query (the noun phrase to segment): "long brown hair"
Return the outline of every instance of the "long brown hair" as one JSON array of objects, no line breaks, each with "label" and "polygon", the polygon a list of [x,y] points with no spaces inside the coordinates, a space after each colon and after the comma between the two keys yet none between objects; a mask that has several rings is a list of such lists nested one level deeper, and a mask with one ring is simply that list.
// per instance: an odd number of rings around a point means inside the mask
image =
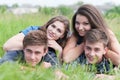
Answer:
[{"label": "long brown hair", "polygon": [[101,13],[99,12],[97,8],[93,6],[88,4],[83,4],[85,5],[80,6],[73,16],[72,21],[73,33],[77,38],[79,35],[77,31],[76,32],[75,26],[76,16],[78,15],[82,15],[88,18],[89,21],[91,26],[91,29],[94,29],[99,28],[103,30],[107,35],[108,37],[108,27],[103,18]]},{"label": "long brown hair", "polygon": [[59,21],[63,23],[65,28],[64,37],[60,39],[57,40],[57,43],[61,46],[63,47],[61,48],[64,48],[69,34],[70,29],[69,31],[70,25],[69,20],[64,16],[57,16],[52,18],[47,22],[47,23],[40,28],[41,30],[41,28],[46,30],[48,27],[50,25],[56,21]]}]

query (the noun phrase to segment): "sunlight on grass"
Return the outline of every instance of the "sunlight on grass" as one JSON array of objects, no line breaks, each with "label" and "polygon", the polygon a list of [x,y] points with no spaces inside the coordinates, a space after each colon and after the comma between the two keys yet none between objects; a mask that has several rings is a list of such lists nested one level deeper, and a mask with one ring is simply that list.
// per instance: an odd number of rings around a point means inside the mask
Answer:
[{"label": "sunlight on grass", "polygon": [[[20,31],[28,27],[29,26],[33,25],[37,26],[41,26],[45,23],[52,17],[57,15],[58,14],[52,15],[47,15],[39,13],[37,14],[21,15],[17,15],[17,16],[10,14],[0,14],[1,19],[0,22],[0,55],[1,57],[4,53],[3,49],[2,48],[3,44],[11,37],[16,34]],[[29,69],[29,68],[25,70],[21,70],[21,66],[19,64],[15,63],[5,63],[1,65],[0,66],[0,80],[56,80],[55,77],[54,73],[54,69],[43,69],[40,67],[38,67],[33,70]],[[69,79],[67,80],[93,80],[95,76],[96,75],[92,72],[87,72],[86,67],[72,65],[67,68],[63,64],[63,67],[59,69],[62,71],[67,75],[69,76]],[[107,22],[112,31],[114,32],[117,37],[120,43],[120,18],[115,18],[113,19],[108,19]],[[116,79],[116,80],[120,80],[120,70],[116,71],[118,72],[112,73],[115,74],[117,76]],[[71,17],[70,15],[70,17],[69,20]],[[103,79],[106,80],[108,79]]]}]

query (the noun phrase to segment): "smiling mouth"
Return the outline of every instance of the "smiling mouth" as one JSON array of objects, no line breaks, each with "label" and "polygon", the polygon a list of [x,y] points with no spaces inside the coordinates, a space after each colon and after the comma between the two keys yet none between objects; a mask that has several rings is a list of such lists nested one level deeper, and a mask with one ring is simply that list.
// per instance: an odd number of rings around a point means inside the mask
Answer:
[{"label": "smiling mouth", "polygon": [[49,36],[52,37],[54,36],[50,33]]},{"label": "smiling mouth", "polygon": [[54,35],[51,33],[49,33],[49,36],[52,38],[54,38]]},{"label": "smiling mouth", "polygon": [[95,60],[92,58],[91,58],[87,58],[91,61]]},{"label": "smiling mouth", "polygon": [[79,32],[79,34],[83,35],[84,34],[86,33],[84,32]]},{"label": "smiling mouth", "polygon": [[83,32],[86,30],[83,29],[78,31]]},{"label": "smiling mouth", "polygon": [[30,63],[35,64],[36,64],[36,61],[33,61]]}]

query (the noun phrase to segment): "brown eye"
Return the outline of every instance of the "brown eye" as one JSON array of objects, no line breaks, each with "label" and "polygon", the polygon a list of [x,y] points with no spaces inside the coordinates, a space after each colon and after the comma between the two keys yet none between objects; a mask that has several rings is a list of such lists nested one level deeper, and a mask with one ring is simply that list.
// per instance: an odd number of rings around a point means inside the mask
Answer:
[{"label": "brown eye", "polygon": [[97,52],[101,50],[99,48],[95,48],[95,52]]},{"label": "brown eye", "polygon": [[34,53],[37,55],[42,53],[38,51],[37,51]]},{"label": "brown eye", "polygon": [[89,50],[90,52],[91,48],[87,46],[86,46],[86,50]]},{"label": "brown eye", "polygon": [[60,33],[63,32],[59,29],[56,30]]},{"label": "brown eye", "polygon": [[89,23],[87,22],[82,23],[85,25],[89,25]]},{"label": "brown eye", "polygon": [[79,25],[79,22],[77,21],[74,22],[76,23],[74,24]]},{"label": "brown eye", "polygon": [[54,25],[50,25],[54,28],[57,26]]},{"label": "brown eye", "polygon": [[27,53],[31,53],[33,52],[29,49],[25,49],[25,52]]}]

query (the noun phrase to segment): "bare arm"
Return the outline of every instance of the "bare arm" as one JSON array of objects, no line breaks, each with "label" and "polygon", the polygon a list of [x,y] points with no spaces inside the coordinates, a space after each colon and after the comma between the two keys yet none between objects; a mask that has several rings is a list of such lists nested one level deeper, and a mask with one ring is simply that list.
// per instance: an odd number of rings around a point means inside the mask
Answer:
[{"label": "bare arm", "polygon": [[67,43],[63,51],[63,61],[67,63],[71,62],[78,58],[83,51],[84,47],[84,43],[79,44],[81,45],[76,45],[77,39],[72,35],[67,42]]},{"label": "bare arm", "polygon": [[113,64],[117,66],[120,64],[120,45],[116,37],[112,31],[110,30],[109,29],[110,41],[110,47],[108,46],[109,49],[106,55],[105,56],[112,61]]},{"label": "bare arm", "polygon": [[57,56],[62,53],[62,47],[54,40],[48,40],[48,46],[52,48],[56,51],[57,51]]},{"label": "bare arm", "polygon": [[115,80],[115,75],[111,75],[101,74],[96,74],[95,78],[92,80]]},{"label": "bare arm", "polygon": [[25,36],[23,33],[20,33],[16,35],[7,40],[3,46],[3,48],[5,51],[12,50],[22,50],[23,48],[23,43],[22,43]]}]

